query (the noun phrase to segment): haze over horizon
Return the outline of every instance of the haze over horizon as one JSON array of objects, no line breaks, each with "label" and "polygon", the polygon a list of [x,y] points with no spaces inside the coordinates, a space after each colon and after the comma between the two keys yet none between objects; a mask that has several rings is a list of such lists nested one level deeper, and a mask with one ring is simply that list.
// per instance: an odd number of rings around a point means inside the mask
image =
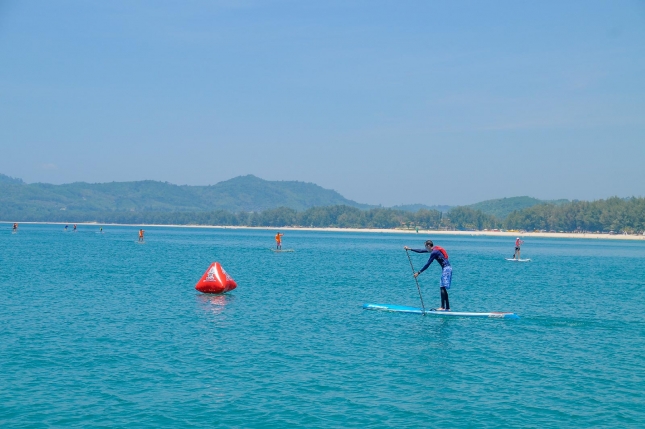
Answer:
[{"label": "haze over horizon", "polygon": [[490,199],[526,195],[547,200],[564,198],[585,200],[645,195],[645,4],[637,1],[613,2],[598,1],[482,4],[474,2],[392,4],[385,2],[209,2],[171,3],[114,1],[110,3],[1,1],[0,7],[0,173],[32,182],[52,183],[157,180],[178,184],[209,185],[250,173],[267,180],[294,180],[314,183],[362,203],[390,206],[399,204],[462,205]]}]

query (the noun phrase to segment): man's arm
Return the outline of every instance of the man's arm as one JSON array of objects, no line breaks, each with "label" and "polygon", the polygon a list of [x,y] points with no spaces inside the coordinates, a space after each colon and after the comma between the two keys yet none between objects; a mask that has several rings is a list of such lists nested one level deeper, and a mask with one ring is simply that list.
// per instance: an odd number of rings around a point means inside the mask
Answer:
[{"label": "man's arm", "polygon": [[432,262],[436,259],[437,255],[436,253],[431,253],[431,255],[428,261],[425,265],[424,267],[419,270],[419,274],[425,271],[432,263]]},{"label": "man's arm", "polygon": [[429,251],[428,250],[424,248],[425,249],[413,249],[409,248],[408,250],[412,251],[416,253],[429,253]]}]

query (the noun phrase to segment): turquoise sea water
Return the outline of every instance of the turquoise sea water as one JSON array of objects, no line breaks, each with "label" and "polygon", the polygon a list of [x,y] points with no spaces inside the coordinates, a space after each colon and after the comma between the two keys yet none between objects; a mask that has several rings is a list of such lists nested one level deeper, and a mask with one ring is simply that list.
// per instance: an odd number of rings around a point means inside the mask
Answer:
[{"label": "turquoise sea water", "polygon": [[[524,265],[503,260],[513,254],[513,240],[487,237],[285,231],[284,245],[295,253],[271,253],[275,231],[218,229],[146,228],[146,244],[138,244],[136,227],[105,227],[102,235],[95,226],[80,226],[78,233],[64,232],[61,225],[21,225],[18,234],[11,234],[9,225],[0,224],[0,427],[485,427],[644,427],[645,412],[645,242],[599,240],[527,239],[521,254],[533,261]],[[428,237],[448,250],[454,271],[450,299],[454,311],[514,311],[522,317],[520,321],[487,319],[426,317],[361,310],[364,302],[419,306],[419,298],[403,246],[421,247]],[[219,261],[238,283],[238,288],[225,296],[199,294],[193,286],[212,261]],[[427,306],[439,306],[439,268],[436,264],[419,277]],[[417,270],[426,261],[424,255],[412,255]]]}]

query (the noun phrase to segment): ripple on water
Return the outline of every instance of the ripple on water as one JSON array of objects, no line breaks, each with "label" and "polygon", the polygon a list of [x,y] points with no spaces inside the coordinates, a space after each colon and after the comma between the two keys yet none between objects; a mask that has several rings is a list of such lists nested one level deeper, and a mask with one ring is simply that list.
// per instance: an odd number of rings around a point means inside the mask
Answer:
[{"label": "ripple on water", "polygon": [[[364,301],[418,306],[419,298],[402,246],[424,241],[426,236],[288,231],[284,238],[295,252],[278,254],[268,251],[274,232],[170,228],[149,228],[145,247],[135,244],[137,227],[104,227],[105,234],[95,234],[95,227],[81,226],[76,234],[62,234],[59,226],[25,225],[17,235],[0,232],[0,288],[4,310],[0,312],[0,368],[0,422],[3,426],[126,427],[367,427],[638,427],[645,418],[643,406],[645,326],[642,320],[645,278],[644,249],[641,243],[590,242],[583,240],[534,239],[522,250],[534,261],[530,264],[509,264],[504,261],[513,243],[499,238],[441,236],[441,244],[449,250],[454,269],[451,307],[472,311],[517,311],[520,321],[433,317],[362,311]],[[218,260],[240,285],[228,295],[212,296],[197,293],[193,287],[210,262]],[[438,269],[433,266],[419,278],[426,306],[438,305]],[[422,255],[411,255],[417,269],[425,261]]]}]

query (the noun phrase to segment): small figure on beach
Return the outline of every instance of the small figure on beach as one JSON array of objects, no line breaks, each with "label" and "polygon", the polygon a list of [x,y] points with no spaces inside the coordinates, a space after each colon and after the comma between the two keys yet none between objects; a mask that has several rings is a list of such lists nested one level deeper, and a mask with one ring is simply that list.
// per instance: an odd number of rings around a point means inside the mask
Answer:
[{"label": "small figure on beach", "polygon": [[515,250],[512,259],[520,259],[520,248],[524,241],[523,241],[518,237],[517,236],[515,243]]},{"label": "small figure on beach", "polygon": [[281,242],[282,236],[285,234],[278,232],[275,237],[276,243],[276,248],[277,250],[281,250]]},{"label": "small figure on beach", "polygon": [[140,229],[139,232],[139,237],[138,241],[141,242],[145,241],[144,240],[144,232],[146,232],[142,229]]},{"label": "small figure on beach", "polygon": [[13,233],[17,232],[18,227],[18,223],[14,223],[13,226],[12,232],[15,232]]},{"label": "small figure on beach", "polygon": [[405,251],[410,250],[416,253],[431,253],[428,261],[418,272],[414,273],[414,277],[416,278],[430,266],[435,259],[441,265],[442,271],[440,283],[441,307],[434,310],[438,311],[450,311],[450,307],[448,294],[448,290],[451,286],[452,270],[447,251],[439,246],[435,246],[431,240],[427,240],[425,243],[424,249],[412,249],[406,246],[404,247]]}]

